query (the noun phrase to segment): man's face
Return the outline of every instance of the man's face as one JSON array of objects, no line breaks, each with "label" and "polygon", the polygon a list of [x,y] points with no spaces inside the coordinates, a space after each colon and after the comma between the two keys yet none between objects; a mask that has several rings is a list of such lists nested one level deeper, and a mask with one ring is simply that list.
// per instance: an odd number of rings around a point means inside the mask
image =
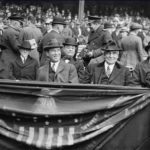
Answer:
[{"label": "man's face", "polygon": [[75,46],[67,45],[63,48],[63,53],[64,51],[65,55],[73,57],[75,54]]},{"label": "man's face", "polygon": [[58,28],[59,32],[61,33],[63,31],[64,27],[64,25],[60,24],[59,23]]},{"label": "man's face", "polygon": [[107,51],[105,52],[104,53],[104,58],[107,63],[111,65],[111,64],[115,64],[119,56],[119,51]]},{"label": "man's face", "polygon": [[30,51],[28,50],[23,49],[19,49],[19,51],[22,57],[23,56],[25,58],[27,58],[30,53]]},{"label": "man's face", "polygon": [[46,53],[48,57],[49,57],[52,62],[56,62],[60,61],[61,57],[61,49],[59,48],[52,48],[50,49],[49,49]]}]

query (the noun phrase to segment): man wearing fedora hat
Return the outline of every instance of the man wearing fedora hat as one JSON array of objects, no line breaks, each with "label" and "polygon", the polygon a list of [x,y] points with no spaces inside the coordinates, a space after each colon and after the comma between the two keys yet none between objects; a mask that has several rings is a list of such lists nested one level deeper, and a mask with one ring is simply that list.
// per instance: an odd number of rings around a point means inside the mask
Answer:
[{"label": "man wearing fedora hat", "polygon": [[137,64],[134,71],[133,72],[132,80],[130,81],[130,85],[133,86],[139,86],[146,87],[150,87],[150,41],[146,47],[145,46],[145,51],[146,51],[148,55],[147,59]]},{"label": "man wearing fedora hat", "polygon": [[40,65],[42,66],[45,62],[47,58],[45,53],[44,48],[47,44],[49,41],[49,40],[53,39],[56,39],[61,43],[65,42],[64,41],[64,37],[62,36],[62,32],[64,28],[64,25],[66,25],[65,20],[62,18],[58,17],[54,17],[53,20],[52,24],[52,28],[51,32],[50,32],[45,35],[44,36],[40,43],[38,50],[39,50],[41,56],[40,57]]},{"label": "man wearing fedora hat", "polygon": [[78,46],[77,42],[75,38],[73,38],[69,37],[71,38],[66,38],[64,43],[63,44],[64,46],[62,50],[62,59],[67,63],[73,64],[76,68],[80,84],[81,83],[83,83],[83,79],[85,75],[85,68],[83,62],[83,61],[76,59],[77,51],[77,46]]},{"label": "man wearing fedora hat", "polygon": [[76,69],[74,65],[72,64],[66,63],[62,60],[61,59],[61,52],[62,44],[56,39],[51,39],[44,48],[44,50],[46,53],[47,57],[49,57],[49,59],[44,65],[40,67],[38,73],[37,80],[42,81],[52,82],[65,83],[78,83],[78,77]]},{"label": "man wearing fedora hat", "polygon": [[141,38],[137,36],[138,32],[142,29],[142,26],[140,24],[136,23],[132,23],[130,27],[130,31],[129,35],[122,39],[120,45],[121,43],[121,48],[123,49],[123,53],[120,59],[120,62],[127,67],[132,71],[133,71],[137,63],[143,61],[145,58],[145,54],[143,50],[143,47]]},{"label": "man wearing fedora hat", "polygon": [[37,71],[39,66],[37,60],[36,60],[29,55],[32,49],[32,44],[30,40],[26,40],[22,42],[22,43],[18,45],[20,55],[18,55],[18,57],[14,61],[10,63],[9,70],[9,78],[15,80],[36,80]]},{"label": "man wearing fedora hat", "polygon": [[85,81],[86,79],[87,83],[99,84],[112,85],[120,85],[124,86],[128,85],[129,80],[130,82],[131,75],[128,69],[117,62],[117,60],[119,56],[119,51],[121,51],[121,49],[117,47],[117,45],[115,42],[111,41],[102,49],[104,52],[104,61],[101,63],[90,64],[87,69],[87,74],[85,77]]}]

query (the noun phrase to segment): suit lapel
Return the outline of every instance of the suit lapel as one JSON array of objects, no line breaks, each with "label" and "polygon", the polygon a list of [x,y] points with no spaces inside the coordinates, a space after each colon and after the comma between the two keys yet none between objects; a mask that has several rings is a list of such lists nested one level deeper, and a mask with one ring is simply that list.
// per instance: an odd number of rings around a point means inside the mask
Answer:
[{"label": "suit lapel", "polygon": [[104,67],[104,62],[103,62],[99,64],[98,65],[95,69],[95,79],[94,79],[96,84],[100,83],[102,75],[101,75],[104,71],[105,70]]},{"label": "suit lapel", "polygon": [[109,81],[110,81],[114,80],[116,76],[118,76],[119,73],[120,75],[122,70],[120,68],[119,64],[116,63],[110,76]]},{"label": "suit lapel", "polygon": [[55,75],[56,75],[64,69],[64,63],[66,63],[61,60],[56,71]]}]

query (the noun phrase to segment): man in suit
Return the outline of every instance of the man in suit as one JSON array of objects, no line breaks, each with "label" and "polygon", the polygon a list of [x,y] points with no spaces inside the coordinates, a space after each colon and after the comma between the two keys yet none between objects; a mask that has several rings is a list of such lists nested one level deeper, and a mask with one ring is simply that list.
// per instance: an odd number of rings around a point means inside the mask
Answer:
[{"label": "man in suit", "polygon": [[52,24],[52,28],[51,32],[50,32],[45,35],[44,36],[40,43],[38,50],[39,50],[41,56],[40,59],[40,64],[41,66],[45,64],[44,63],[47,61],[48,57],[47,59],[44,49],[44,48],[47,44],[49,41],[49,40],[53,39],[57,39],[60,43],[64,43],[64,37],[62,36],[62,32],[64,28],[64,25],[66,25],[65,20],[63,18],[55,17],[54,16]]},{"label": "man in suit", "polygon": [[134,71],[133,72],[133,76],[131,81],[130,82],[130,86],[135,86],[146,87],[150,87],[150,41],[146,47],[145,46],[145,51],[146,51],[148,55],[147,59],[137,64]]},{"label": "man in suit", "polygon": [[120,62],[131,70],[131,71],[135,69],[136,64],[144,60],[145,58],[145,54],[143,50],[142,42],[141,38],[137,36],[138,32],[142,29],[142,26],[140,24],[136,23],[132,23],[130,27],[130,32],[128,36],[124,37],[121,41],[121,48],[123,49],[123,53],[120,59]]},{"label": "man in suit", "polygon": [[15,80],[36,80],[37,71],[39,66],[37,60],[36,60],[30,56],[31,50],[33,50],[32,48],[32,44],[30,40],[24,40],[26,41],[22,41],[22,43],[17,47],[19,47],[19,51],[20,55],[18,56],[17,57],[15,61],[14,59],[14,61],[10,63],[9,70],[9,78]]},{"label": "man in suit", "polygon": [[103,54],[101,49],[107,42],[112,40],[112,35],[111,35],[114,30],[114,25],[112,23],[108,22],[107,21],[104,25],[104,28],[101,27],[100,22],[100,18],[94,17],[89,17],[89,19],[93,19],[94,20],[89,23],[89,24],[91,28],[91,30],[88,40],[88,44],[87,49],[90,51],[86,54],[91,58],[92,58],[90,62],[91,63],[95,63],[102,62],[103,60],[102,54]]},{"label": "man in suit", "polygon": [[41,67],[39,69],[37,77],[37,80],[42,81],[52,82],[65,83],[78,83],[78,77],[76,69],[74,65],[72,64],[66,63],[62,60],[61,59],[61,52],[62,44],[56,39],[51,39],[44,48],[44,50],[46,53],[47,57],[49,57],[49,61],[47,61],[47,63]]},{"label": "man in suit", "polygon": [[124,86],[128,85],[129,81],[131,77],[131,75],[128,69],[120,64],[117,60],[119,56],[119,51],[121,51],[122,50],[118,48],[116,43],[112,41],[111,41],[102,49],[104,52],[104,61],[101,63],[90,64],[88,67],[87,76],[85,76],[85,81],[86,79],[87,83],[99,84],[112,85],[120,85]]}]

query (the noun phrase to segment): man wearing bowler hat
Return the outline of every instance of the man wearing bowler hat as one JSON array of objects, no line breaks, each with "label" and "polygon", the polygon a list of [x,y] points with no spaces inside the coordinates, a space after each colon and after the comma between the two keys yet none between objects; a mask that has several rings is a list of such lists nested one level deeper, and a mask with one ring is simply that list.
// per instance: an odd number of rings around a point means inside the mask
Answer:
[{"label": "man wearing bowler hat", "polygon": [[47,59],[44,49],[44,48],[47,44],[49,40],[53,39],[57,39],[60,43],[63,43],[64,41],[64,37],[62,36],[62,32],[64,28],[64,25],[66,25],[65,20],[62,18],[58,17],[54,17],[53,20],[52,24],[52,28],[51,32],[50,32],[45,35],[44,36],[41,42],[40,41],[39,50],[41,56],[40,63],[41,66],[44,64]]},{"label": "man wearing bowler hat", "polygon": [[131,75],[128,69],[117,62],[117,60],[119,56],[119,51],[121,51],[121,49],[117,47],[117,45],[115,42],[111,41],[102,49],[104,52],[104,61],[101,63],[90,64],[88,67],[87,77],[86,75],[84,79],[88,81],[88,83],[98,84],[113,85],[120,85],[124,86],[128,85],[129,81],[131,77]]},{"label": "man wearing bowler hat", "polygon": [[69,37],[71,38],[66,38],[64,43],[63,44],[64,46],[62,50],[62,59],[67,63],[73,64],[76,68],[80,84],[81,83],[83,83],[83,81],[85,74],[85,69],[83,63],[83,61],[76,59],[77,52],[77,48],[78,46],[77,42],[75,38],[73,38]]},{"label": "man wearing bowler hat", "polygon": [[146,47],[145,46],[145,51],[146,51],[148,55],[147,59],[137,64],[134,71],[133,72],[133,76],[131,82],[130,80],[130,85],[133,86],[139,86],[146,87],[150,87],[150,41]]},{"label": "man wearing bowler hat", "polygon": [[61,59],[61,52],[62,44],[56,39],[51,39],[47,44],[46,46],[45,44],[44,50],[46,53],[47,57],[49,57],[49,61],[46,62],[46,64],[40,67],[38,73],[37,80],[42,81],[52,82],[65,83],[78,83],[78,77],[76,69],[74,65],[72,64],[66,63],[62,60]]}]

